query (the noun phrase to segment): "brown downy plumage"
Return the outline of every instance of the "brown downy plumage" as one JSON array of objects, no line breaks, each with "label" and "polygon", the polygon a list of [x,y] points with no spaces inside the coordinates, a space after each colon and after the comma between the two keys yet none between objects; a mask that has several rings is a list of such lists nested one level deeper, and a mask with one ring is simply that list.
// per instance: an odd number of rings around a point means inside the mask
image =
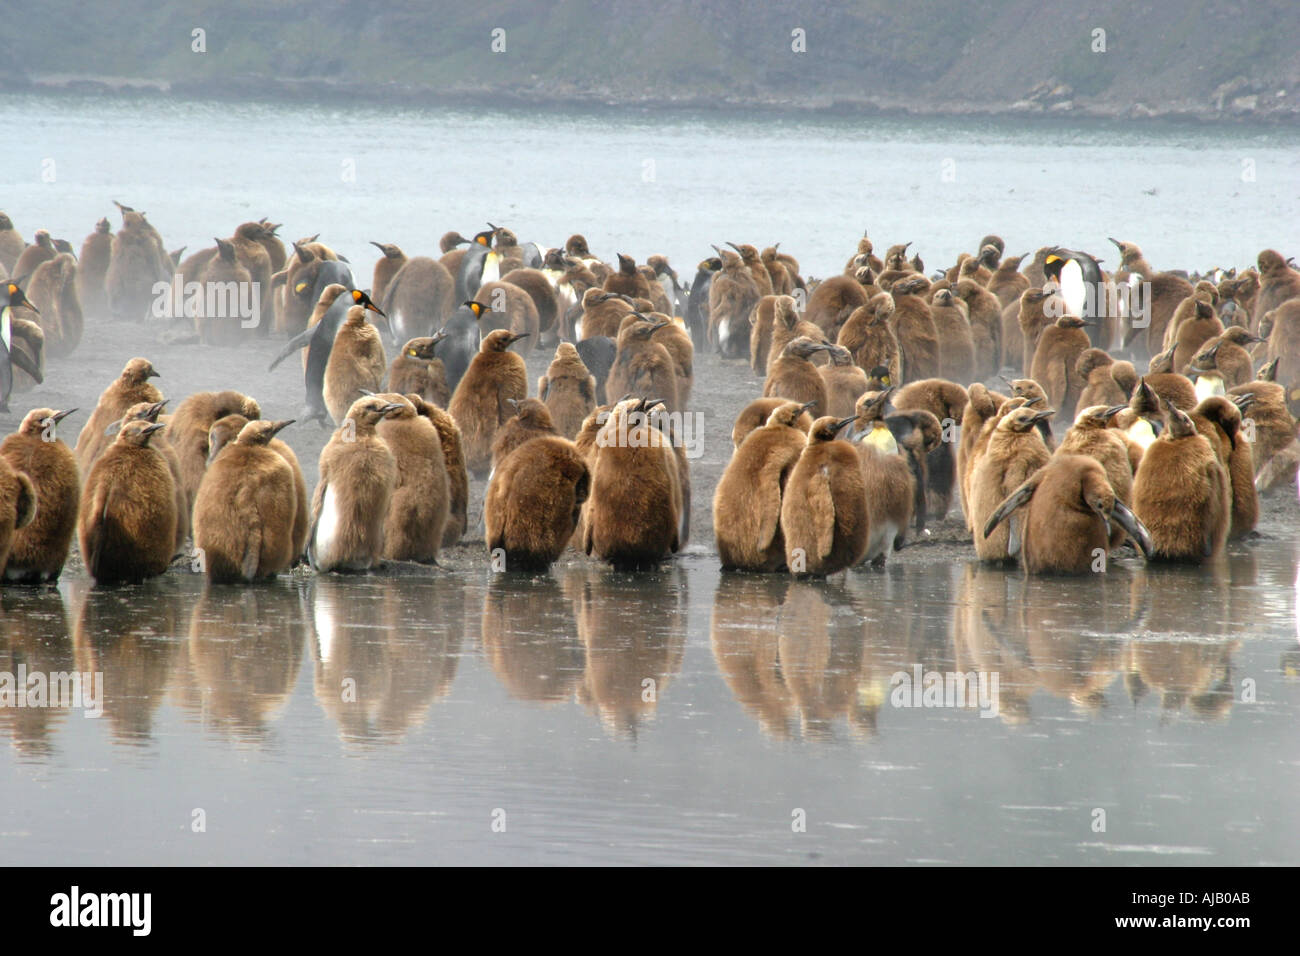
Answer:
[{"label": "brown downy plumage", "polygon": [[653,338],[656,332],[670,323],[664,322],[638,322],[629,323],[618,335],[616,355],[605,382],[605,394],[610,397],[628,395],[662,399],[671,412],[681,409],[677,383],[676,365],[667,349]]},{"label": "brown downy plumage", "polygon": [[35,233],[33,242],[24,249],[15,263],[10,273],[14,276],[20,278],[31,275],[41,264],[54,258],[58,254],[49,231],[39,228]]},{"label": "brown downy plumage", "polygon": [[13,275],[13,268],[26,246],[25,242],[14,226],[13,222],[7,214],[0,212],[0,269],[4,270],[6,276]]},{"label": "brown downy plumage", "polygon": [[990,390],[981,383],[972,383],[968,391],[968,401],[961,422],[961,434],[957,454],[957,465],[958,487],[967,530],[974,531],[970,518],[969,477],[974,461],[978,456],[976,450],[985,423],[996,416],[1008,398]]},{"label": "brown downy plumage", "polygon": [[[855,407],[855,420],[850,429],[853,444],[859,456],[867,502],[869,529],[867,546],[863,560],[882,568],[890,551],[901,549],[918,497],[917,473],[925,473],[914,465],[927,453],[924,447],[917,448],[913,442],[923,434],[918,430],[905,436],[901,448],[884,419],[892,389],[888,388],[881,392],[863,395]],[[930,413],[916,411],[917,416]]]},{"label": "brown downy plumage", "polygon": [[[191,514],[188,500],[182,482],[182,473],[180,457],[166,433],[153,434],[148,445],[162,457],[171,473],[175,499],[176,517],[173,557],[179,556],[184,553],[184,547],[191,530]],[[126,410],[122,419],[109,426],[108,434],[115,435],[121,427],[130,422],[158,423],[167,400],[156,403],[139,403]],[[170,422],[165,422],[168,426],[170,432]]]},{"label": "brown downy plumage", "polygon": [[1021,295],[1031,284],[1030,279],[1018,271],[1025,255],[1003,258],[986,285],[989,292],[997,297],[1002,309],[1018,301]]},{"label": "brown downy plumage", "polygon": [[0,569],[5,567],[12,551],[16,533],[30,526],[35,517],[37,509],[37,492],[30,478],[25,474],[14,469],[4,457],[0,457]]},{"label": "brown downy plumage", "polygon": [[88,573],[99,583],[136,582],[165,573],[175,551],[177,516],[175,483],[166,461],[150,444],[151,437],[166,426],[159,423],[139,420],[125,423],[114,442],[90,468],[81,499],[78,526],[80,550]]},{"label": "brown downy plumage", "polygon": [[[80,492],[80,476],[74,454],[56,435],[56,425],[75,410],[59,411],[40,407],[27,413],[17,431],[0,442],[0,459],[30,480],[38,507],[33,521],[14,533],[6,565],[4,554],[6,547],[0,544],[0,568],[3,572],[3,580],[24,583],[46,583],[57,581],[66,559],[76,527]],[[6,518],[0,515],[0,526],[6,525]]]},{"label": "brown downy plumage", "polygon": [[267,230],[262,222],[246,222],[239,225],[229,241],[233,246],[239,262],[247,271],[250,278],[260,292],[261,300],[261,316],[265,318],[254,329],[241,331],[263,337],[269,334],[274,313],[274,290],[272,282],[272,269],[270,253],[262,240]]},{"label": "brown downy plumage", "polygon": [[1276,379],[1287,391],[1287,398],[1293,414],[1300,410],[1300,299],[1291,299],[1262,314],[1259,332],[1261,336],[1267,335],[1267,348],[1265,358],[1269,361],[1278,360]]},{"label": "brown downy plumage", "polygon": [[1162,398],[1185,411],[1190,411],[1197,403],[1195,386],[1189,378],[1176,372],[1173,365],[1173,350],[1170,349],[1153,357],[1150,361],[1147,374],[1143,379],[1149,388]]},{"label": "brown downy plumage", "polygon": [[826,388],[827,400],[827,413],[833,417],[840,418],[853,414],[857,399],[868,387],[868,379],[864,370],[853,363],[852,355],[848,349],[837,345],[829,346],[828,352],[832,364],[818,368]]},{"label": "brown downy plumage", "polygon": [[793,340],[786,345],[771,369],[764,384],[763,397],[778,397],[800,403],[809,403],[810,413],[816,418],[821,417],[827,406],[828,398],[826,386],[817,368],[809,359],[813,355],[832,347],[804,336]]},{"label": "brown downy plumage", "polygon": [[[1054,322],[1064,311],[1063,303],[1058,297],[1037,287],[1031,287],[1021,294],[1017,316],[1017,329],[1022,349],[1020,358],[1022,371],[1026,376],[1031,374],[1034,356],[1042,332]],[[1004,332],[1008,331],[1004,325]]]},{"label": "brown downy plumage", "polygon": [[942,289],[935,293],[930,306],[931,316],[935,326],[938,338],[939,377],[954,382],[970,382],[976,378],[976,355],[973,334],[965,302],[956,297],[950,289]]},{"label": "brown downy plumage", "polygon": [[[774,303],[770,337],[766,354],[766,364],[762,370],[764,375],[769,374],[787,345],[796,338],[806,337],[818,342],[829,342],[820,327],[799,317],[793,297],[786,296],[777,298]],[[813,364],[821,364],[821,356],[817,355]]]},{"label": "brown downy plumage", "polygon": [[879,293],[870,299],[867,305],[854,310],[840,330],[837,343],[851,352],[857,365],[865,371],[882,365],[888,369],[891,380],[896,383],[902,381],[902,353],[889,321],[894,311],[894,299],[889,293]]},{"label": "brown downy plumage", "polygon": [[[1141,457],[1130,449],[1130,442],[1120,429],[1109,427],[1110,422],[1121,406],[1096,405],[1081,408],[1074,423],[1067,431],[1055,455],[1082,455],[1094,458],[1103,469],[1110,485],[1119,501],[1128,506],[1132,504],[1133,460]],[[1114,548],[1123,543],[1124,533],[1123,528],[1113,528],[1110,546]]]},{"label": "brown downy plumage", "polygon": [[493,442],[491,459],[494,472],[508,455],[525,442],[537,437],[559,435],[546,405],[538,399],[530,399],[511,403],[517,414],[502,423]]},{"label": "brown downy plumage", "polygon": [[[310,526],[310,502],[302,469],[296,454],[289,445],[279,438],[272,437],[266,446],[281,456],[289,466],[293,476],[294,498],[295,506],[291,532],[293,563],[297,563],[304,553]],[[222,450],[238,437],[250,420],[241,414],[229,414],[213,422],[208,433],[209,463],[215,460]]]},{"label": "brown downy plumage", "polygon": [[[1224,326],[1216,314],[1212,303],[1197,295],[1184,301],[1175,313],[1174,320],[1178,323],[1170,344],[1174,348],[1172,360],[1174,369],[1183,370],[1210,339],[1215,338],[1223,332]],[[1188,313],[1180,320],[1178,312]]]},{"label": "brown downy plumage", "polygon": [[433,334],[455,310],[455,273],[450,271],[439,262],[428,257],[417,256],[407,259],[382,289],[383,297],[376,293],[371,297],[388,317],[391,328],[405,332],[407,337]]},{"label": "brown downy plumage", "polygon": [[[732,428],[733,451],[739,448],[748,434],[765,424],[773,412],[789,400],[778,397],[760,397],[749,402],[736,418]],[[794,426],[800,429],[806,436],[814,418],[805,411],[794,420]]]},{"label": "brown downy plumage", "polygon": [[1253,314],[1257,325],[1262,316],[1280,306],[1283,302],[1300,297],[1300,273],[1278,251],[1267,249],[1260,252],[1257,258],[1259,288],[1255,298]]},{"label": "brown downy plumage", "polygon": [[[808,298],[804,319],[820,328],[829,341],[838,338],[841,328],[855,310],[867,304],[873,295],[879,294],[880,290],[870,283],[870,270],[863,273],[847,276],[833,276],[819,283]],[[861,278],[869,278],[865,284]]]},{"label": "brown downy plumage", "polygon": [[489,308],[484,312],[479,324],[483,334],[498,329],[506,329],[521,337],[517,341],[523,343],[513,351],[529,354],[538,339],[539,315],[531,296],[521,288],[507,281],[491,281],[480,286],[473,299]]},{"label": "brown downy plumage", "polygon": [[1199,433],[1188,415],[1167,402],[1161,402],[1168,424],[1159,438],[1148,446],[1135,475],[1133,510],[1150,532],[1153,543],[1153,556],[1162,559],[1199,563],[1222,553],[1230,525],[1232,496],[1230,479],[1207,439]]},{"label": "brown downy plumage", "polygon": [[104,283],[111,259],[112,237],[110,221],[105,217],[97,222],[94,230],[83,242],[78,260],[77,289],[85,314],[95,319],[104,319],[108,317],[106,296]]},{"label": "brown downy plumage", "polygon": [[435,563],[445,533],[450,501],[449,482],[439,433],[430,420],[420,415],[411,401],[396,393],[384,393],[376,397],[399,407],[386,414],[376,427],[376,432],[392,452],[396,466],[396,479],[389,505],[385,527],[383,556],[387,560]]},{"label": "brown downy plumage", "polygon": [[650,285],[646,278],[638,272],[635,261],[632,257],[622,254],[618,254],[619,270],[606,278],[603,284],[605,291],[617,293],[637,298],[649,299],[651,294]]},{"label": "brown downy plumage", "polygon": [[121,419],[128,408],[139,403],[156,403],[162,401],[163,395],[147,379],[160,376],[147,359],[134,357],[128,362],[120,376],[106,388],[79,435],[75,447],[79,468],[83,475],[88,473],[96,458],[113,442],[113,438],[105,434],[110,424]]},{"label": "brown downy plumage", "polygon": [[1063,315],[1053,324],[1042,329],[1030,369],[1030,377],[1042,386],[1047,404],[1057,409],[1064,420],[1072,419],[1076,404],[1086,382],[1077,371],[1078,357],[1091,346],[1085,327],[1091,323],[1073,315]]},{"label": "brown downy plumage", "polygon": [[436,344],[446,337],[446,333],[440,330],[428,337],[417,337],[407,341],[389,366],[387,380],[388,390],[404,395],[414,393],[427,401],[446,409],[450,396],[444,364],[435,354]]},{"label": "brown downy plumage", "polygon": [[474,358],[452,397],[448,410],[460,429],[466,464],[469,471],[481,477],[490,469],[492,442],[500,425],[515,414],[509,399],[520,401],[527,397],[527,374],[524,358],[506,349],[520,337],[506,330],[496,330],[484,337],[479,352]]},{"label": "brown downy plumage", "polygon": [[1253,362],[1247,347],[1263,340],[1242,326],[1233,325],[1226,328],[1223,333],[1205,342],[1190,363],[1194,368],[1213,368],[1224,381],[1225,388],[1230,389],[1250,382],[1254,379]]},{"label": "brown downy plumage", "polygon": [[785,567],[786,554],[780,524],[783,491],[793,468],[806,444],[807,432],[798,423],[807,416],[807,406],[782,400],[769,414],[764,424],[750,432],[737,448],[718,482],[713,501],[715,539],[723,570],[776,571]]},{"label": "brown downy plumage", "polygon": [[770,275],[757,248],[749,244],[738,245],[728,242],[727,244],[739,254],[744,265],[750,272],[753,278],[760,297],[775,294]]},{"label": "brown downy plumage", "polygon": [[[199,280],[203,287],[203,300],[193,318],[200,341],[203,345],[236,346],[258,332],[242,326],[251,317],[240,314],[244,297],[241,291],[256,280],[241,257],[239,248],[231,240],[217,239],[217,255],[211,258],[201,272]],[[270,321],[270,313],[265,313],[266,322],[259,323],[264,331]],[[247,243],[258,249],[265,258],[265,251],[257,242]],[[231,288],[237,289],[233,296],[226,292]],[[269,283],[260,288],[268,289]]]},{"label": "brown downy plumage", "polygon": [[1078,399],[1077,408],[1084,409],[1097,405],[1106,406],[1127,404],[1131,393],[1131,386],[1127,392],[1113,374],[1116,364],[1112,357],[1103,350],[1089,347],[1081,353],[1076,361],[1075,368],[1076,375],[1084,383]]},{"label": "brown downy plumage", "polygon": [[624,318],[635,310],[627,298],[618,293],[608,292],[602,289],[593,287],[586,290],[581,297],[582,311],[578,340],[599,336],[617,338],[620,326]]},{"label": "brown downy plumage", "polygon": [[1202,400],[1190,414],[1197,431],[1209,440],[1217,458],[1229,477],[1231,500],[1228,536],[1230,540],[1240,539],[1253,531],[1258,520],[1259,504],[1255,484],[1251,443],[1242,431],[1242,414],[1237,404],[1225,396],[1212,396]]},{"label": "brown downy plumage", "polygon": [[297,556],[294,528],[299,503],[294,471],[284,457],[268,446],[278,432],[293,422],[254,420],[245,424],[234,441],[226,444],[206,472],[194,502],[194,540],[203,568],[210,580],[219,583],[251,582],[269,577],[291,568]]},{"label": "brown downy plumage", "polygon": [[1059,453],[1014,490],[993,512],[984,530],[987,536],[1002,520],[1021,520],[1018,556],[1028,573],[1081,574],[1098,571],[1097,559],[1115,547],[1116,537],[1130,536],[1145,554],[1151,551],[1151,539],[1145,527],[1117,496],[1100,464],[1088,456]]},{"label": "brown downy plumage", "polygon": [[955,441],[948,436],[955,436],[956,429],[963,421],[969,398],[967,389],[953,381],[937,378],[909,383],[893,395],[893,404],[900,411],[924,410],[935,417],[943,430],[944,439],[926,457],[926,495],[927,515],[942,520],[949,512],[957,478],[957,467]]},{"label": "brown downy plumage", "polygon": [[463,536],[467,527],[468,487],[468,473],[465,462],[461,433],[453,418],[446,410],[424,401],[414,394],[406,394],[406,398],[414,405],[419,413],[430,420],[438,432],[448,477],[449,497],[448,517],[441,545],[447,547],[457,544]]},{"label": "brown downy plumage", "polygon": [[619,325],[619,335],[634,322],[648,322],[655,326],[651,341],[663,346],[672,359],[675,376],[678,405],[684,408],[688,403],[693,383],[694,361],[694,347],[689,334],[666,314],[660,312],[642,313],[636,312],[624,317]]},{"label": "brown downy plumage", "polygon": [[799,287],[796,283],[797,273],[790,270],[780,256],[779,249],[780,242],[773,246],[767,247],[761,252],[761,260],[767,272],[772,285],[773,294],[780,295],[792,295],[795,289]]},{"label": "brown downy plumage", "polygon": [[898,342],[902,358],[903,383],[939,376],[939,352],[938,333],[929,306],[923,298],[929,285],[924,276],[912,276],[896,282],[890,291],[894,301],[894,310],[888,320],[890,328]]},{"label": "brown downy plumage", "polygon": [[561,555],[574,534],[591,487],[591,475],[586,463],[573,442],[558,436],[543,435],[525,442],[505,457],[495,471],[487,489],[484,507],[485,541],[490,554],[500,549],[504,554],[504,567],[506,571],[540,572],[547,570]]},{"label": "brown downy plumage", "polygon": [[1018,550],[1019,524],[1014,516],[1008,527],[988,528],[989,520],[1004,500],[1050,459],[1051,454],[1035,427],[1038,422],[1053,414],[1054,410],[1020,406],[1002,415],[992,429],[986,446],[971,470],[969,496],[976,554],[985,561],[1006,561]]},{"label": "brown downy plumage", "polygon": [[617,570],[636,570],[656,565],[678,551],[680,543],[682,495],[679,467],[675,454],[663,432],[646,421],[645,400],[633,398],[618,403],[596,435],[594,445],[594,463],[591,467],[591,489],[583,531],[583,550],[613,565]]},{"label": "brown downy plumage", "polygon": [[[197,392],[184,399],[171,415],[166,434],[167,442],[177,451],[180,473],[180,483],[185,495],[185,514],[192,514],[196,495],[211,456],[210,429],[215,422],[230,415],[239,415],[248,420],[260,419],[260,407],[256,400],[239,392],[230,390],[219,392]],[[237,432],[228,439],[234,441]]]},{"label": "brown downy plumage", "polygon": [[342,423],[352,404],[366,392],[376,392],[381,388],[387,367],[387,360],[379,331],[367,320],[367,308],[355,304],[349,308],[345,319],[336,334],[325,371],[323,383],[323,396],[326,407],[337,426]]},{"label": "brown downy plumage", "polygon": [[342,424],[321,452],[318,482],[313,495],[307,553],[311,565],[318,572],[367,570],[382,563],[388,510],[397,479],[396,461],[388,446],[377,434],[376,425],[387,415],[403,407],[376,396],[365,396],[354,402]]},{"label": "brown downy plumage", "polygon": [[407,261],[407,256],[397,245],[389,243],[381,243],[372,241],[369,243],[379,249],[382,255],[374,265],[370,295],[375,302],[382,302],[385,290],[393,278]]},{"label": "brown downy plumage", "polygon": [[974,371],[971,379],[962,381],[985,379],[997,373],[1001,366],[1001,318],[1002,306],[996,296],[972,279],[962,278],[954,288],[955,295],[966,305],[975,359]]},{"label": "brown downy plumage", "polygon": [[1144,342],[1146,354],[1151,355],[1161,351],[1165,329],[1178,306],[1183,300],[1192,295],[1193,289],[1190,282],[1178,275],[1168,272],[1156,272],[1144,257],[1141,250],[1134,244],[1113,239],[1109,239],[1120,250],[1121,262],[1113,280],[1118,284],[1126,282],[1129,274],[1140,276],[1142,280],[1151,283],[1148,303],[1150,311],[1149,324],[1145,330],[1145,337],[1140,336],[1143,330],[1130,325],[1126,330],[1123,343],[1126,347],[1136,340]]},{"label": "brown downy plumage", "polygon": [[[503,281],[519,288],[527,294],[532,301],[537,314],[537,331],[539,335],[550,332],[556,328],[558,320],[559,300],[553,287],[544,272],[535,268],[516,268],[503,275]],[[651,291],[662,291],[655,283]]]},{"label": "brown downy plumage", "polygon": [[751,311],[761,296],[753,275],[736,253],[726,250],[717,250],[723,264],[722,271],[716,274],[710,283],[708,340],[724,358],[738,358],[743,356],[748,337],[748,319]]},{"label": "brown downy plumage", "polygon": [[575,438],[585,419],[596,406],[596,383],[573,344],[563,341],[558,345],[553,359],[546,373],[538,380],[538,397],[545,402],[558,434],[571,440]]},{"label": "brown downy plumage", "polygon": [[866,553],[869,531],[866,493],[860,461],[854,446],[835,437],[853,419],[839,420],[826,416],[814,421],[805,446],[790,473],[782,500],[780,528],[785,542],[787,568],[795,575],[827,576],[857,565]]},{"label": "brown downy plumage", "polygon": [[38,311],[38,323],[44,331],[46,352],[53,357],[63,357],[72,353],[80,342],[84,327],[83,311],[77,289],[78,264],[70,253],[60,253],[53,258],[41,264],[32,275],[25,294]]}]

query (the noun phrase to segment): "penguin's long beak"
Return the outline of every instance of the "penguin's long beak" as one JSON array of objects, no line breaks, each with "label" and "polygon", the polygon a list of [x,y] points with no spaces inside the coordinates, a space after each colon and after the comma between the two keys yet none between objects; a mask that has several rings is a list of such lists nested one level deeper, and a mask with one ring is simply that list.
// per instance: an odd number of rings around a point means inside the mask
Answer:
[{"label": "penguin's long beak", "polygon": [[48,417],[46,420],[47,423],[52,423],[56,424],[73,413],[79,410],[78,408],[72,408],[67,410],[57,412],[53,415]]},{"label": "penguin's long beak", "polygon": [[399,403],[388,403],[381,407],[380,410],[381,415],[386,416],[404,407]]},{"label": "penguin's long beak", "polygon": [[156,432],[165,428],[167,426],[163,423],[151,423],[142,430],[145,435],[151,435]]},{"label": "penguin's long beak", "polygon": [[509,340],[509,344],[512,344],[517,341],[521,340],[525,338],[530,337],[531,333],[522,333],[520,334],[512,335]]},{"label": "penguin's long beak", "polygon": [[1055,415],[1056,411],[1055,409],[1044,409],[1037,412],[1032,416],[1032,420],[1036,423],[1036,422],[1045,420]]},{"label": "penguin's long beak", "polygon": [[836,434],[855,421],[857,416],[850,416],[838,421],[836,425]]},{"label": "penguin's long beak", "polygon": [[1115,248],[1122,250],[1122,245],[1120,241],[1115,239],[1112,237],[1108,237],[1108,241],[1109,241],[1117,247]]},{"label": "penguin's long beak", "polygon": [[1103,416],[1105,420],[1111,419],[1121,411],[1129,407],[1127,404],[1122,404],[1109,407],[1105,410]]},{"label": "penguin's long beak", "polygon": [[295,423],[296,420],[285,420],[276,422],[270,433],[271,436],[273,436],[285,428]]},{"label": "penguin's long beak", "polygon": [[1112,511],[1112,516],[1120,525],[1137,546],[1145,558],[1150,558],[1153,551],[1153,543],[1149,531],[1131,510],[1121,502],[1116,499]]},{"label": "penguin's long beak", "polygon": [[1042,395],[1025,398],[1024,403],[1024,407],[1032,406],[1041,402],[1044,401],[1044,397]]}]

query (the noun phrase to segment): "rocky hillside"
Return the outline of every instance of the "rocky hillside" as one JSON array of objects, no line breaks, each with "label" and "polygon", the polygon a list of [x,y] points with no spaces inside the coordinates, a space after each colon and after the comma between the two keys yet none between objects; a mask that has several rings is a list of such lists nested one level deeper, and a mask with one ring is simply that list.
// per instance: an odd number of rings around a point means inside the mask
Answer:
[{"label": "rocky hillside", "polygon": [[55,86],[90,89],[145,85],[182,95],[273,96],[347,94],[432,102],[474,101],[768,107],[791,109],[900,110],[922,113],[1036,112],[1128,117],[1156,115],[1296,121],[1300,116],[1300,5],[1292,0],[1085,0],[1066,5],[1016,0],[828,0],[774,4],[767,0],[531,0],[526,4],[497,0],[466,4],[435,0],[287,0],[273,5],[245,0],[181,0],[168,4],[131,0],[89,5],[80,0],[15,5],[0,33],[0,89]]}]

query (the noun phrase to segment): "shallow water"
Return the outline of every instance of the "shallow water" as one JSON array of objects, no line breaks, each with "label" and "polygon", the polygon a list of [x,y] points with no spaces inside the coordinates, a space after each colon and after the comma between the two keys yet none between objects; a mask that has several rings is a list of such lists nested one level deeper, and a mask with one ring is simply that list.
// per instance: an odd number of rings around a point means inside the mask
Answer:
[{"label": "shallow water", "polygon": [[[104,675],[103,716],[85,719],[77,709],[0,708],[1,844],[6,860],[31,863],[825,862],[1296,864],[1300,829],[1291,807],[1300,779],[1300,660],[1296,616],[1298,502],[1267,507],[1258,540],[1234,546],[1219,569],[1149,568],[1120,557],[1103,577],[1037,580],[977,564],[954,516],[926,543],[896,554],[887,570],[816,582],[718,573],[707,512],[735,413],[762,386],[744,367],[699,357],[695,404],[706,411],[705,457],[692,464],[697,517],[689,550],[655,574],[619,575],[573,556],[539,579],[492,574],[474,541],[445,555],[444,568],[359,577],[287,576],[271,586],[211,589],[182,569],[141,587],[95,590],[74,566],[56,591],[0,591],[0,672],[98,671]],[[319,231],[369,275],[373,238],[427,254],[445,229],[471,230],[487,218],[551,245],[581,229],[599,254],[667,252],[686,277],[712,241],[782,241],[812,275],[838,271],[864,225],[883,243],[913,239],[929,264],[940,265],[994,230],[1016,251],[1056,241],[1106,253],[1106,235],[1136,238],[1158,265],[1247,264],[1265,244],[1294,250],[1300,210],[1300,134],[1283,131],[613,114],[505,114],[7,97],[0,118],[26,130],[0,157],[1,204],[28,234],[39,224],[78,242],[116,198],[147,211],[170,245],[204,246],[242,220],[270,214],[290,237]],[[270,354],[160,346],[143,328],[89,328],[84,346],[0,422],[6,433],[31,402],[86,408],[132,354],[155,356],[169,398],[203,388],[238,387],[260,398],[267,417],[292,417],[302,397],[293,371],[264,372]],[[894,678],[927,671],[998,674],[997,707],[896,707]],[[286,430],[312,484],[324,430]],[[1255,160],[1256,181],[1241,181],[1242,157]],[[54,182],[39,179],[45,158],[55,160]],[[340,178],[345,159],[355,160],[355,183]],[[952,156],[956,181],[940,178]]]},{"label": "shallow water", "polygon": [[[573,562],[540,579],[455,571],[435,577],[295,578],[261,588],[206,590],[199,576],[180,574],[137,588],[107,591],[69,582],[56,591],[3,593],[4,669],[103,671],[103,716],[88,719],[75,710],[0,710],[0,726],[13,745],[0,759],[8,785],[0,819],[7,859],[29,862],[596,862],[1295,863],[1300,833],[1291,805],[1300,777],[1294,726],[1300,705],[1293,589],[1295,548],[1280,546],[1234,557],[1219,571],[1144,569],[1123,559],[1095,581],[1035,580],[970,561],[902,566],[820,583],[717,573],[714,559],[692,555],[656,575],[621,575]],[[890,682],[919,665],[925,671],[998,672],[1001,690],[993,707],[900,707]],[[206,832],[192,832],[195,808],[203,809]],[[1105,810],[1105,832],[1093,832],[1096,809]],[[806,832],[791,830],[803,810]]]}]

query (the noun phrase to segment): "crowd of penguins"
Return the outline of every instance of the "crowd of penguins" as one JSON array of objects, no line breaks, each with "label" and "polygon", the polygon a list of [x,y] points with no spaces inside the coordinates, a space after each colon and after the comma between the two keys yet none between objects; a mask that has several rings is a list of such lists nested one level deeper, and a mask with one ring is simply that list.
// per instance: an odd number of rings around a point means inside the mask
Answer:
[{"label": "crowd of penguins", "polygon": [[[1293,486],[1300,460],[1300,270],[1272,249],[1247,270],[1157,271],[1134,243],[1115,240],[1119,266],[1107,274],[1094,256],[1055,246],[1012,257],[993,234],[931,276],[907,243],[878,254],[865,235],[838,276],[806,281],[796,259],[776,246],[717,245],[685,284],[663,256],[601,262],[580,235],[546,249],[493,225],[471,238],[446,233],[439,257],[411,256],[383,242],[368,292],[355,283],[348,261],[314,235],[285,246],[271,221],[247,222],[206,250],[170,252],[144,214],[120,204],[121,229],[102,219],[79,250],[39,229],[30,245],[0,212],[0,407],[43,381],[47,367],[76,348],[86,319],[129,322],[159,315],[159,282],[168,287],[170,341],[231,345],[274,335],[286,341],[271,368],[300,352],[307,401],[300,419],[333,424],[312,496],[282,430],[293,422],[262,420],[258,401],[237,391],[193,393],[168,412],[150,360],[135,357],[104,391],[71,449],[56,434],[69,409],[33,408],[0,446],[0,563],[6,583],[56,581],[76,536],[87,571],[98,582],[139,582],[188,557],[215,582],[253,582],[307,563],[318,572],[369,570],[387,561],[436,562],[439,550],[469,535],[469,476],[487,477],[482,534],[495,570],[543,572],[571,546],[623,570],[655,567],[687,544],[691,472],[682,434],[700,348],[749,365],[763,387],[733,423],[734,450],[713,496],[715,542],[723,568],[824,576],[869,562],[877,566],[958,498],[979,559],[1022,563],[1030,573],[1103,571],[1107,553],[1130,545],[1147,558],[1201,563],[1256,527],[1260,493]],[[523,354],[540,344],[555,353],[532,398]],[[256,290],[258,322],[229,309],[240,289]],[[1082,294],[1088,284],[1133,293],[1116,299]]]}]

